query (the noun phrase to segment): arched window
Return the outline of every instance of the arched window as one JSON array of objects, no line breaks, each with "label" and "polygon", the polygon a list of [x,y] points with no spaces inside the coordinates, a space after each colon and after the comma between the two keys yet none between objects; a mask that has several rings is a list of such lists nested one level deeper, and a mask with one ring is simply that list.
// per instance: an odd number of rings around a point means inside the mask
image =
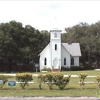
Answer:
[{"label": "arched window", "polygon": [[71,61],[71,65],[74,65],[74,58],[72,56]]},{"label": "arched window", "polygon": [[54,33],[54,38],[57,38],[57,33]]},{"label": "arched window", "polygon": [[66,65],[66,58],[64,58],[64,65]]},{"label": "arched window", "polygon": [[47,65],[47,59],[45,57],[44,61],[44,65]]},{"label": "arched window", "polygon": [[55,44],[55,50],[57,50],[57,44]]}]

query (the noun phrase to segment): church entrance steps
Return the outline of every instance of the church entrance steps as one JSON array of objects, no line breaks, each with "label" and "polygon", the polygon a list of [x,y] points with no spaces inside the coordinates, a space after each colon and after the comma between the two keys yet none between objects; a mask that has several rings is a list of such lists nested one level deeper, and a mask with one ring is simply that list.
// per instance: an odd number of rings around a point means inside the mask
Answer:
[{"label": "church entrance steps", "polygon": [[52,72],[60,72],[60,69],[52,69]]}]

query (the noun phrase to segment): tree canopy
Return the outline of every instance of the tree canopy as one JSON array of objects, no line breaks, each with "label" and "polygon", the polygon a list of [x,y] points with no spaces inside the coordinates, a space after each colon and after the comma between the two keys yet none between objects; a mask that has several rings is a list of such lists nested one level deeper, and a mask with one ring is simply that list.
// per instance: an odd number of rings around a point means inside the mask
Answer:
[{"label": "tree canopy", "polygon": [[9,23],[1,23],[0,26],[0,59],[2,64],[2,61],[7,62],[8,62],[9,68],[11,71],[12,63],[12,62],[16,62],[31,63],[29,62],[33,61],[33,63],[38,63],[38,56],[42,49],[47,45],[49,41],[48,39],[49,33],[46,31],[41,32],[38,30],[29,25],[25,25],[27,26],[23,27],[22,23],[14,21],[10,21]]}]

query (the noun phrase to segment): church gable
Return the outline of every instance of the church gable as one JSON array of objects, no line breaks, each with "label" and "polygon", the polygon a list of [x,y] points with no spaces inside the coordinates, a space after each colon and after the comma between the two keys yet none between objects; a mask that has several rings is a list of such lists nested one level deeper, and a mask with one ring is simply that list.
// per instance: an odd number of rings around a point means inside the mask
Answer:
[{"label": "church gable", "polygon": [[50,60],[51,60],[50,57],[51,59],[50,54],[51,56],[50,47],[51,47],[50,42],[39,55],[40,55],[39,63],[40,65],[40,70],[44,68],[45,67],[51,67]]},{"label": "church gable", "polygon": [[43,50],[39,55],[42,55],[44,53],[49,52],[50,48],[50,42]]}]

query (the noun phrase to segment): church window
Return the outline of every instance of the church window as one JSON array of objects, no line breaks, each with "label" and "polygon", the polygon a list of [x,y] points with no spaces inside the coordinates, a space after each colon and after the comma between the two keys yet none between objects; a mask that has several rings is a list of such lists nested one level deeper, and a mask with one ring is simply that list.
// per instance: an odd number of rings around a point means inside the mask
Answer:
[{"label": "church window", "polygon": [[55,50],[57,50],[57,44],[55,44]]},{"label": "church window", "polygon": [[64,58],[64,65],[66,65],[66,58]]},{"label": "church window", "polygon": [[74,65],[74,58],[72,56],[71,61],[71,65]]},{"label": "church window", "polygon": [[47,65],[47,59],[45,57],[44,61],[44,65]]},{"label": "church window", "polygon": [[54,33],[54,37],[57,38],[57,33]]}]

